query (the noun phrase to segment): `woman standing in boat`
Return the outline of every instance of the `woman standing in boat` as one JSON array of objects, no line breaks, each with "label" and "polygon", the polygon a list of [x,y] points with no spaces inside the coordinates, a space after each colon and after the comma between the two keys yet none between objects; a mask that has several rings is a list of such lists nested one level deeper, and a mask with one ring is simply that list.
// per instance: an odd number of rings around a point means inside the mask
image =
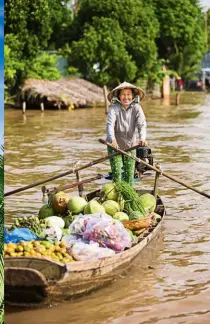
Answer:
[{"label": "woman standing in boat", "polygon": [[[138,130],[139,138],[139,144],[142,146],[147,146],[146,137],[146,121],[144,113],[139,103],[140,99],[142,100],[144,96],[144,91],[141,89],[127,82],[124,82],[112,90],[108,95],[108,99],[112,104],[109,110],[106,127],[107,141],[117,148],[118,147],[124,150],[138,144],[136,137],[135,131]],[[110,159],[110,163],[114,182],[121,179],[130,184],[131,186],[133,183],[135,161],[128,157],[119,155]],[[108,153],[110,154],[114,152],[113,148],[108,147]],[[135,150],[130,153],[135,156]]]}]

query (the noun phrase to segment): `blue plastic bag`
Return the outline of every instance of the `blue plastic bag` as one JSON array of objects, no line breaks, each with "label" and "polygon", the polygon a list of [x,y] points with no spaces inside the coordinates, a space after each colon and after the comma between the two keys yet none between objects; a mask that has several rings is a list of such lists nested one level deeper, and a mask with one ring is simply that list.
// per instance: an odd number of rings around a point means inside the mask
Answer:
[{"label": "blue plastic bag", "polygon": [[38,240],[38,237],[34,234],[27,228],[17,228],[13,230],[13,231],[9,233],[5,227],[4,230],[4,243],[17,243],[21,241],[21,240],[24,241]]}]

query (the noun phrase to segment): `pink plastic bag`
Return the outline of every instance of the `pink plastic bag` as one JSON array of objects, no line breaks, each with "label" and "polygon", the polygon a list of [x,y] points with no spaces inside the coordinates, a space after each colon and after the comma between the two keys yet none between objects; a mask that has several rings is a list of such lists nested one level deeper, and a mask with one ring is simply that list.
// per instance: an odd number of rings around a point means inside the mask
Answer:
[{"label": "pink plastic bag", "polygon": [[95,224],[102,220],[112,220],[112,217],[109,215],[105,213],[96,213],[94,214],[86,214],[88,215],[79,214],[74,220],[71,224],[69,228],[71,234],[83,235],[84,232],[88,223],[91,222],[91,224]]},{"label": "pink plastic bag", "polygon": [[96,223],[89,221],[88,222],[85,230],[83,236],[84,239],[89,241],[98,242],[100,246],[110,248],[117,252],[121,252],[122,251],[127,247],[131,247],[132,242],[129,234],[127,230],[126,230],[121,222],[112,218],[109,220],[103,220],[99,221]]}]

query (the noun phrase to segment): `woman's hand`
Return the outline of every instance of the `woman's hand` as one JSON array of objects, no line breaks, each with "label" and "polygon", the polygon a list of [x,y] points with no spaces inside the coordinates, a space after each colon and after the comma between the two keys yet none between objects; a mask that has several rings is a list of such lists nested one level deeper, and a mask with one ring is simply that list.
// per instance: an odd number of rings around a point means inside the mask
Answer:
[{"label": "woman's hand", "polygon": [[118,148],[118,145],[116,140],[114,140],[111,142],[112,146],[115,146],[113,147]]},{"label": "woman's hand", "polygon": [[148,144],[146,140],[140,140],[139,143],[140,146],[143,147],[148,146]]}]

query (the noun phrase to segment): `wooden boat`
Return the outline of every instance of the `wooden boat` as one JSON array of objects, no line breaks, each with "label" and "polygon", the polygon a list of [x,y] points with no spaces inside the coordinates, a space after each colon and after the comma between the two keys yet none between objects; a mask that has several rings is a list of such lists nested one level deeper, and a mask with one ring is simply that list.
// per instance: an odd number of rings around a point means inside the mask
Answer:
[{"label": "wooden boat", "polygon": [[[88,261],[76,261],[64,265],[60,263],[47,259],[24,257],[17,257],[5,258],[5,303],[24,306],[46,304],[70,299],[73,297],[85,294],[110,282],[131,265],[131,261],[159,234],[165,213],[165,208],[160,197],[157,195],[157,204],[155,212],[162,216],[157,224],[144,231],[138,238],[138,243],[132,247],[120,253],[115,254],[114,256],[101,259],[95,259]],[[87,197],[89,201],[101,192],[97,190],[88,194]],[[142,189],[141,193],[147,192],[154,193],[151,191]]]}]

